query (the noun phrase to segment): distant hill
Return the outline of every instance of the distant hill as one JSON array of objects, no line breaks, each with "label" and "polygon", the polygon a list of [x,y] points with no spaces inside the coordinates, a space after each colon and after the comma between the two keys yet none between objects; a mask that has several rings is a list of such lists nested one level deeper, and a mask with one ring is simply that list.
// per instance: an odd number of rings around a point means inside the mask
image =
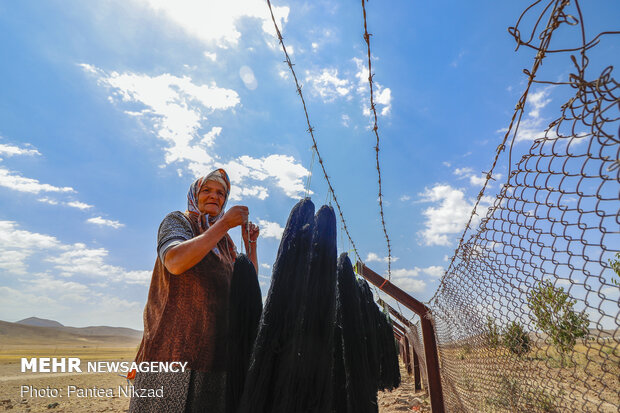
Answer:
[{"label": "distant hill", "polygon": [[0,342],[7,345],[33,346],[48,345],[92,346],[127,347],[138,345],[142,336],[142,332],[128,328],[102,326],[78,328],[65,326],[52,320],[43,320],[61,325],[52,327],[31,325],[21,322],[15,323],[0,321]]},{"label": "distant hill", "polygon": [[64,327],[63,324],[53,320],[39,318],[37,317],[30,317],[25,319],[17,321],[16,323],[19,324],[34,326],[41,327]]}]

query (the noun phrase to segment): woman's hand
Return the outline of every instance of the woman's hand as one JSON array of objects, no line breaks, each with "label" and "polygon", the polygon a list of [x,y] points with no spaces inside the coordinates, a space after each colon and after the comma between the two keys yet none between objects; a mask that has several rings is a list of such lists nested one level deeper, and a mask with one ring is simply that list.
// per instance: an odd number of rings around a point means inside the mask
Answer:
[{"label": "woman's hand", "polygon": [[251,222],[248,222],[249,231],[248,232],[248,228],[244,226],[241,231],[244,243],[247,245],[248,241],[252,243],[255,243],[259,235],[259,227],[255,224]]},{"label": "woman's hand", "polygon": [[258,273],[257,246],[256,241],[259,235],[259,227],[255,224],[251,222],[247,222],[247,226],[241,226],[241,231],[245,248],[247,253],[255,268],[257,275]]},{"label": "woman's hand", "polygon": [[223,215],[222,219],[230,229],[240,225],[244,225],[248,221],[249,211],[248,206],[233,206]]}]

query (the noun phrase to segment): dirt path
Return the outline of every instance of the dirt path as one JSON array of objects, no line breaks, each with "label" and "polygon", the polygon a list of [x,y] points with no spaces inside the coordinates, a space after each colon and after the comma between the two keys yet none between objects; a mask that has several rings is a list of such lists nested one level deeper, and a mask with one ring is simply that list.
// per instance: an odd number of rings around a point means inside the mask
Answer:
[{"label": "dirt path", "polygon": [[414,412],[430,412],[430,403],[428,397],[424,391],[415,392],[413,380],[406,372],[404,364],[401,361],[400,365],[402,382],[400,387],[390,392],[379,392],[378,397],[379,413]]}]

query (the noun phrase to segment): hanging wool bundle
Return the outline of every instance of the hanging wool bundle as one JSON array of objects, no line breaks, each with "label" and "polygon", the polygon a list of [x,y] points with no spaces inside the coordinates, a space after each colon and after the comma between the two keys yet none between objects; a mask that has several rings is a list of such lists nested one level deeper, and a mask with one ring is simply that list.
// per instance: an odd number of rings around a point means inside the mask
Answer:
[{"label": "hanging wool bundle", "polygon": [[332,403],[332,380],[333,360],[332,356],[335,316],[337,243],[336,220],[333,208],[323,205],[316,214],[310,257],[308,280],[302,299],[302,308],[300,329],[296,330],[294,359],[290,369],[293,373],[292,377],[284,377],[287,381],[279,381],[278,385],[283,393],[293,395],[273,402],[275,411],[287,412],[321,413],[330,412]]},{"label": "hanging wool bundle", "polygon": [[239,254],[236,259],[230,286],[229,315],[229,329],[226,395],[226,412],[235,413],[242,393],[253,345],[255,340],[262,311],[262,296],[255,268],[253,264],[245,254]]},{"label": "hanging wool bundle", "polygon": [[399,386],[401,380],[398,356],[398,343],[394,337],[393,328],[388,315],[380,311],[378,320],[379,324],[378,328],[381,342],[380,349],[380,366],[379,389],[386,390],[391,390]]},{"label": "hanging wool bundle", "polygon": [[286,392],[282,385],[294,376],[295,346],[296,338],[301,335],[301,328],[300,318],[307,279],[309,260],[314,223],[314,204],[308,199],[303,199],[293,208],[287,222],[273,268],[272,281],[260,321],[258,333],[253,350],[242,397],[239,404],[238,413],[291,413],[291,411],[279,410],[280,406],[289,406],[297,395]]},{"label": "hanging wool bundle", "polygon": [[333,413],[347,413],[347,400],[346,379],[344,362],[343,345],[341,322],[341,314],[338,295],[337,294],[336,315],[336,324],[334,330],[334,338],[333,357],[334,361],[333,380]]},{"label": "hanging wool bundle", "polygon": [[360,313],[361,307],[359,290],[351,263],[346,253],[342,253],[338,261],[338,302],[340,314],[340,323],[342,330],[344,363],[346,380],[347,412],[363,413],[378,412],[377,400],[376,396],[377,390],[376,382],[374,382],[368,361],[367,349],[363,337],[364,322]]},{"label": "hanging wool bundle", "polygon": [[358,277],[357,281],[360,293],[361,313],[364,325],[363,333],[366,346],[371,378],[374,383],[374,387],[378,389],[380,369],[379,352],[378,348],[379,344],[378,340],[377,321],[380,311],[374,301],[372,293],[366,280]]}]

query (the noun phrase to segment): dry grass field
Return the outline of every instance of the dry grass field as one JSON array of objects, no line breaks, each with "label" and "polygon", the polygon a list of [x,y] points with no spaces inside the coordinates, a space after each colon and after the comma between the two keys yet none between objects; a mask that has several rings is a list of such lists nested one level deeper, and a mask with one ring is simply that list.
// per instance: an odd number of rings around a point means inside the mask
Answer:
[{"label": "dry grass field", "polygon": [[563,364],[559,353],[551,346],[540,343],[536,343],[530,352],[521,357],[516,357],[503,347],[491,348],[484,346],[457,346],[443,349],[444,369],[453,384],[453,390],[446,395],[454,398],[454,404],[463,406],[469,411],[510,412],[564,412],[574,411],[616,413],[620,404],[620,349],[615,341],[609,340],[603,344],[591,342],[586,345],[578,344],[570,356],[566,356]]}]

